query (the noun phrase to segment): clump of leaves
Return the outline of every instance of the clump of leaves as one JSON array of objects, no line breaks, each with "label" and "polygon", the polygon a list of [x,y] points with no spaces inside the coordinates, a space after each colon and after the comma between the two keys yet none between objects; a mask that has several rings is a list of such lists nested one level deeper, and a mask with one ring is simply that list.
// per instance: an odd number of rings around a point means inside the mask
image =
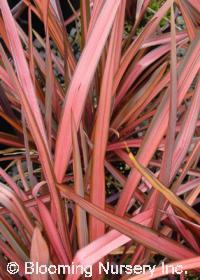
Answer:
[{"label": "clump of leaves", "polygon": [[[198,1],[165,0],[156,7],[154,15],[144,23],[144,15],[152,5],[149,0],[136,2],[132,24],[124,36],[124,27],[128,21],[126,10],[131,2],[123,0],[80,1],[80,10],[75,11],[71,18],[64,21],[59,1],[22,0],[17,9],[10,10],[6,0],[0,2],[0,34],[1,38],[0,53],[0,115],[13,129],[9,132],[0,131],[0,143],[6,146],[1,152],[0,215],[0,274],[3,279],[30,279],[25,273],[24,263],[30,261],[42,264],[93,265],[93,279],[104,279],[98,274],[97,263],[107,261],[116,264],[142,265],[152,263],[157,266],[153,278],[164,276],[160,264],[162,260],[173,265],[181,264],[184,269],[198,276],[200,265],[200,230],[200,216],[198,211],[200,187],[199,166],[200,141],[199,136],[200,82],[200,50],[199,21],[200,5]],[[75,52],[73,43],[65,27],[75,21],[80,23],[78,46],[80,57]],[[32,275],[31,279],[77,279],[81,276],[80,272],[73,275]],[[25,8],[28,12],[28,32],[23,31],[16,19]],[[44,38],[33,29],[32,15],[36,15],[45,28]],[[19,275],[9,275],[5,268],[10,260],[19,264]],[[150,279],[150,273],[143,275],[132,275],[131,279]],[[177,16],[182,16],[184,23],[181,30],[177,26]],[[35,39],[44,50],[43,57],[35,44]],[[184,55],[177,56],[178,50],[184,50]]]}]

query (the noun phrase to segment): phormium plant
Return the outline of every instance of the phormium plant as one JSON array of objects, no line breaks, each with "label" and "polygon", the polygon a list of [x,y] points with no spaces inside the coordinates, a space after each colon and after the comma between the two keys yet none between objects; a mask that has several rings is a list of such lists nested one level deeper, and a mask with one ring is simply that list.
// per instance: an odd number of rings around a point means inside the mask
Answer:
[{"label": "phormium plant", "polygon": [[[6,0],[0,0],[0,116],[3,123],[8,125],[10,129],[0,131],[1,154],[0,163],[0,271],[1,279],[75,279],[87,277],[94,279],[150,279],[166,275],[183,279],[188,275],[200,275],[200,216],[198,212],[200,201],[200,173],[199,166],[200,144],[200,122],[199,118],[200,100],[200,0],[171,0],[161,1],[139,0],[80,0],[80,10],[73,9],[73,1],[67,1],[73,14],[65,20],[59,0],[21,0],[12,10]],[[41,33],[33,27],[35,17],[41,23]],[[20,17],[24,12],[27,29],[22,28]]]}]

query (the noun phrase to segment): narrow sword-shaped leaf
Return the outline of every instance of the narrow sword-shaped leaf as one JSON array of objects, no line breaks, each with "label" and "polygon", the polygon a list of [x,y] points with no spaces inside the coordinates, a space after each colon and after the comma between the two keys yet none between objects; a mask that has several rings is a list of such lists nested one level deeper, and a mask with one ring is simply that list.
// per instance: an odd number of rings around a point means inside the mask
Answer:
[{"label": "narrow sword-shaped leaf", "polygon": [[179,209],[187,216],[191,218],[199,224],[200,224],[200,215],[193,209],[182,200],[178,197],[160,182],[159,181],[157,178],[153,177],[152,173],[151,173],[143,167],[142,166],[135,158],[131,152],[129,150],[129,156],[136,169],[149,181],[154,188],[160,192],[168,199],[170,203]]},{"label": "narrow sword-shaped leaf", "polygon": [[[165,148],[160,171],[159,178],[164,185],[169,186],[170,180],[170,174],[172,167],[172,163],[174,148],[176,132],[177,109],[177,70],[176,47],[176,42],[175,35],[176,37],[175,23],[174,8],[172,4],[171,9],[171,54],[170,77],[170,85],[167,92],[170,96],[169,114],[169,118],[166,138],[165,143]],[[158,205],[158,209],[163,203],[163,197],[158,194],[157,197],[157,202],[154,203]],[[154,226],[157,228],[160,218],[159,214],[155,216]],[[153,210],[157,211],[156,206]]]},{"label": "narrow sword-shaped leaf", "polygon": [[53,248],[59,259],[61,263],[68,264],[69,262],[67,255],[63,247],[63,245],[58,232],[50,214],[48,210],[41,200],[38,198],[36,198],[41,218],[43,222],[45,229],[46,232]]},{"label": "narrow sword-shaped leaf", "polygon": [[[47,244],[42,235],[39,228],[37,226],[34,230],[31,244],[30,261],[36,264],[36,261],[39,265],[43,265],[48,266],[49,262],[49,250]],[[48,273],[43,274],[37,273],[34,271],[31,275],[31,280],[47,280],[48,278]]]},{"label": "narrow sword-shaped leaf", "polygon": [[[74,188],[76,193],[81,196],[84,197],[84,186],[82,170],[80,152],[79,148],[77,135],[77,131],[74,120],[73,113],[72,111],[72,128],[73,156],[73,160],[74,180]],[[78,240],[79,248],[81,248],[87,245],[88,243],[88,234],[87,219],[85,211],[78,206],[76,204],[76,224],[77,228]]]},{"label": "narrow sword-shaped leaf", "polygon": [[166,139],[165,149],[162,162],[161,170],[159,176],[160,180],[164,183],[162,184],[168,185],[169,183],[170,174],[171,170],[173,153],[174,149],[175,137],[176,130],[177,108],[177,75],[176,62],[177,64],[176,57],[176,47],[175,34],[176,36],[175,26],[174,19],[175,21],[174,13],[174,9],[172,5],[171,10],[171,59],[170,78],[170,82],[169,91],[170,97],[169,118],[168,127]]},{"label": "narrow sword-shaped leaf", "polygon": [[[115,72],[115,45],[117,34],[118,29],[117,28],[118,21],[115,20],[111,35],[106,62],[105,69],[103,75],[101,87],[98,107],[96,120],[94,130],[94,143],[92,160],[91,183],[91,194],[90,196],[91,202],[100,207],[103,208],[105,207],[105,182],[104,163],[107,143],[109,130],[110,118],[111,113],[113,81],[114,76]],[[104,234],[104,224],[96,219],[92,215],[90,218],[90,240],[92,241],[103,234]]]},{"label": "narrow sword-shaped leaf", "polygon": [[[55,160],[55,172],[58,182],[62,182],[65,172],[67,166],[70,158],[72,146],[71,127],[71,118],[70,116],[72,107],[75,112],[76,112],[75,119],[76,126],[78,127],[87,95],[89,87],[102,51],[112,26],[118,7],[120,3],[120,0],[110,0],[105,2],[105,4],[103,7],[86,45],[84,49],[75,72],[69,88],[67,94],[59,127],[57,139],[56,143]],[[96,44],[98,39],[99,44]]]}]

